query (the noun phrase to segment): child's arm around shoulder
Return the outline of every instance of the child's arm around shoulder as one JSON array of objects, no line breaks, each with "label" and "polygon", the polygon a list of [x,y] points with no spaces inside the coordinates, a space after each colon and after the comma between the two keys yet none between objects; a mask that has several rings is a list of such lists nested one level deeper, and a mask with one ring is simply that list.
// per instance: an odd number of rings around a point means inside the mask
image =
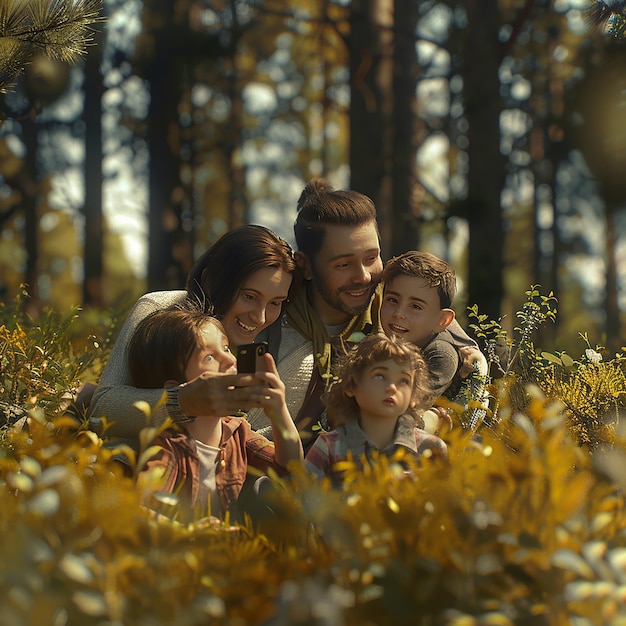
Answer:
[{"label": "child's arm around shoulder", "polygon": [[430,373],[431,399],[434,400],[442,395],[450,385],[459,370],[460,358],[456,348],[448,342],[437,338],[428,344],[422,349],[422,353]]}]

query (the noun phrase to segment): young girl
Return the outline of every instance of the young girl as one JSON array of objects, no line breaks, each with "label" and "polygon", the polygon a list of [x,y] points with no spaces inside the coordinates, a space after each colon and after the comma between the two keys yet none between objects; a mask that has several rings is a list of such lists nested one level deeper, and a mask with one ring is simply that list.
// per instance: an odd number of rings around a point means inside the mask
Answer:
[{"label": "young girl", "polygon": [[[234,506],[246,481],[248,465],[265,472],[270,466],[283,475],[290,460],[303,460],[303,451],[299,435],[285,404],[285,387],[278,375],[272,355],[264,354],[264,371],[256,372],[255,376],[267,385],[260,388],[258,400],[272,423],[274,443],[254,432],[243,417],[212,415],[197,416],[164,431],[153,444],[160,447],[160,452],[148,462],[144,472],[155,467],[163,467],[165,484],[159,487],[163,491],[177,494],[182,505],[179,512],[179,519],[195,519],[209,515],[221,518],[228,509],[235,514]],[[131,338],[128,348],[128,366],[135,386],[146,389],[171,388],[198,377],[236,374],[236,359],[230,350],[223,326],[218,320],[195,308],[179,308],[156,311],[140,322]]]},{"label": "young girl", "polygon": [[418,459],[427,449],[437,456],[447,457],[447,447],[441,439],[418,428],[416,424],[420,422],[417,410],[430,394],[428,369],[418,347],[395,336],[388,337],[383,334],[374,334],[362,339],[355,349],[346,355],[338,373],[338,381],[330,389],[327,399],[328,420],[336,429],[320,435],[305,457],[305,467],[318,476],[329,475],[338,486],[341,482],[341,474],[333,469],[336,463],[347,460],[349,452],[357,463],[369,458],[374,450],[389,456],[400,446]]}]

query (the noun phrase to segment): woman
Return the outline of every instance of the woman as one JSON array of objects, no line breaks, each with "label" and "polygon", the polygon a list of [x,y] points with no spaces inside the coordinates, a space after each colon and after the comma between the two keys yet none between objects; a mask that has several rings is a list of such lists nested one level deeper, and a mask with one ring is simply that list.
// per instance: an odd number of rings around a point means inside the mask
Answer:
[{"label": "woman", "polygon": [[[289,294],[295,268],[293,253],[289,244],[269,229],[258,225],[246,225],[227,232],[197,260],[189,275],[186,290],[153,292],[141,297],[130,312],[112,350],[90,404],[89,415],[92,427],[98,429],[104,416],[107,423],[107,436],[134,438],[146,424],[145,414],[134,406],[140,399],[154,406],[162,398],[164,389],[139,389],[132,386],[126,355],[128,343],[138,323],[152,312],[181,304],[187,299],[201,304],[204,310],[222,321],[232,348],[253,341],[257,334],[278,319]],[[179,423],[197,415],[226,415],[234,413],[243,407],[260,407],[263,387],[253,375],[222,375],[205,373],[182,385],[167,390],[167,402],[153,413],[152,425],[161,424],[168,416]]]}]

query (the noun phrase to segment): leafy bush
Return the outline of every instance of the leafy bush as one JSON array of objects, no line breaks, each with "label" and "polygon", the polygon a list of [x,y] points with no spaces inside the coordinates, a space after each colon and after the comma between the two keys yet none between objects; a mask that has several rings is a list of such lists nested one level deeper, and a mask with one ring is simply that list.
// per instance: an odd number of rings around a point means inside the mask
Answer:
[{"label": "leafy bush", "polygon": [[[6,428],[0,458],[0,625],[236,625],[395,625],[626,624],[626,543],[625,454],[615,416],[621,405],[621,357],[602,362],[613,374],[589,374],[593,360],[571,363],[560,353],[549,355],[526,347],[524,368],[510,367],[506,378],[489,381],[491,420],[476,430],[457,428],[447,434],[450,464],[384,457],[361,472],[346,463],[346,486],[341,492],[295,468],[289,480],[272,477],[271,507],[254,523],[214,525],[203,519],[189,525],[150,516],[141,506],[139,488],[121,470],[102,440],[64,408],[61,398],[74,388],[85,365],[103,356],[95,345],[78,356],[62,338],[70,326],[29,322],[12,311],[3,322],[6,333],[1,355],[4,403],[20,403],[29,412],[26,430]],[[607,408],[602,421],[611,426],[612,437],[582,445],[573,414],[581,408],[571,400],[569,386],[587,384],[589,403]],[[596,387],[610,378],[615,388],[608,395]]]},{"label": "leafy bush", "polygon": [[108,353],[108,344],[93,334],[79,340],[74,327],[79,319],[79,309],[75,308],[66,315],[61,316],[51,311],[45,311],[37,321],[23,312],[28,293],[23,289],[14,302],[9,304],[0,303],[0,408],[5,419],[10,421],[20,416],[23,409],[38,406],[53,414],[64,411],[71,402],[81,382],[96,381]]},{"label": "leafy bush", "polygon": [[[498,321],[489,320],[479,313],[477,306],[469,307],[469,314],[475,321],[471,326],[478,337],[484,341],[493,375],[493,369],[501,377],[491,381],[489,388],[494,395],[506,392],[516,409],[523,410],[527,397],[525,390],[527,384],[535,384],[551,399],[557,399],[564,404],[564,412],[571,431],[581,445],[589,449],[615,441],[620,412],[624,408],[626,399],[626,348],[604,361],[605,348],[601,346],[592,347],[586,333],[580,335],[586,346],[580,359],[576,360],[564,352],[549,353],[536,348],[532,341],[533,332],[546,321],[556,321],[556,300],[552,293],[543,296],[539,291],[539,285],[534,285],[526,292],[527,302],[517,314],[520,323],[514,330],[515,336],[509,337]],[[497,402],[492,402],[491,419],[497,419]],[[498,346],[504,346],[507,358],[503,364]]]}]

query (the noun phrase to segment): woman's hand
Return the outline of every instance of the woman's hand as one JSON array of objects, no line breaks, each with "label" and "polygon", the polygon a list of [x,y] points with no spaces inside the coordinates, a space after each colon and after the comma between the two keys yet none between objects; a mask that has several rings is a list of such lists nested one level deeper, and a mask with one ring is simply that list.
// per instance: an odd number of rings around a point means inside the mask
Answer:
[{"label": "woman's hand", "polygon": [[232,415],[246,408],[263,406],[259,401],[266,395],[267,389],[253,374],[226,374],[215,372],[203,372],[200,376],[179,387],[179,404],[182,411],[185,415],[192,417],[201,415],[222,416]]}]

